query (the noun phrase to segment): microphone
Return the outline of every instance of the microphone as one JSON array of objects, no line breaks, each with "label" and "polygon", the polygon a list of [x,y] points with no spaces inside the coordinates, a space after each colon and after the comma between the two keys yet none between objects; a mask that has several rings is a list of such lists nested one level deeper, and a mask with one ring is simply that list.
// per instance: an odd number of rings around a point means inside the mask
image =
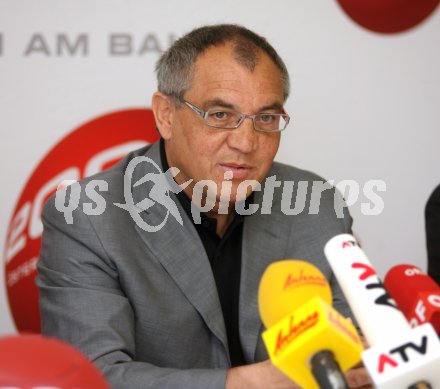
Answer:
[{"label": "microphone", "polygon": [[272,363],[286,375],[302,387],[310,389],[343,389],[348,388],[341,370],[346,371],[361,361],[362,342],[353,324],[331,307],[332,296],[330,287],[326,279],[319,269],[307,262],[296,260],[283,260],[271,264],[264,273],[260,282],[258,298],[261,318],[267,329],[262,335]]},{"label": "microphone", "polygon": [[384,280],[384,285],[392,296],[412,327],[425,323],[431,323],[437,333],[440,334],[440,286],[429,276],[416,266],[403,264],[395,266],[389,270]]},{"label": "microphone", "polygon": [[7,389],[79,389],[111,389],[110,385],[100,371],[86,356],[69,344],[57,339],[35,334],[16,334],[5,336],[0,336],[0,389]]},{"label": "microphone", "polygon": [[324,248],[325,254],[356,318],[365,336],[371,347],[362,353],[363,362],[378,389],[412,388],[431,388],[440,382],[440,342],[431,324],[427,323],[412,329],[403,314],[397,307],[395,302],[388,293],[371,264],[353,236],[348,234],[341,234],[331,239]]}]

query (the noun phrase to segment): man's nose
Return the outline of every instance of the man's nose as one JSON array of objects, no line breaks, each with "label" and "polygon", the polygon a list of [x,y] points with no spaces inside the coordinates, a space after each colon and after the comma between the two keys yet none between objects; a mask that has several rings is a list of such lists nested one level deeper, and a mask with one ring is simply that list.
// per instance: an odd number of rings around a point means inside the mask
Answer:
[{"label": "man's nose", "polygon": [[239,127],[231,131],[228,137],[228,145],[232,148],[236,149],[243,153],[248,153],[254,150],[257,144],[258,140],[258,132],[254,129],[254,125],[252,117],[246,117],[243,121]]}]

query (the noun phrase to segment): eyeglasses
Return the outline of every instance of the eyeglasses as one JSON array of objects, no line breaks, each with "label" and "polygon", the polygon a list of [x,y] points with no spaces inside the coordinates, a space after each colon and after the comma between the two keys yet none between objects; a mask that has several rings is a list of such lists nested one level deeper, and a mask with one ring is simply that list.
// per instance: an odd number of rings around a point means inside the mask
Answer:
[{"label": "eyeglasses", "polygon": [[197,114],[204,119],[207,125],[214,128],[225,129],[235,129],[239,127],[247,117],[248,118],[252,119],[254,128],[255,130],[265,132],[276,132],[283,131],[287,126],[290,120],[290,116],[284,113],[279,114],[275,113],[263,113],[252,115],[243,114],[227,108],[215,108],[204,111],[188,101],[182,98],[180,100],[184,103]]}]

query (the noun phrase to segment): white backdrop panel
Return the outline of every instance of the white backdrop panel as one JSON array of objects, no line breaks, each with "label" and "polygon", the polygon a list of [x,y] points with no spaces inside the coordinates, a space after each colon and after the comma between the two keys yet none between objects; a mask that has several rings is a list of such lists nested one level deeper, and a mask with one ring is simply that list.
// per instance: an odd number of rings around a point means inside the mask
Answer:
[{"label": "white backdrop panel", "polygon": [[[91,118],[119,109],[148,106],[156,85],[153,70],[160,51],[167,48],[170,41],[198,25],[222,22],[240,23],[267,37],[285,60],[292,75],[292,95],[286,106],[294,121],[283,136],[277,160],[311,170],[337,182],[346,179],[356,180],[362,185],[371,178],[386,181],[387,191],[381,194],[385,202],[384,212],[378,216],[362,216],[359,202],[350,207],[355,220],[355,231],[370,258],[382,275],[395,263],[410,262],[426,269],[426,257],[423,212],[428,195],[440,181],[440,131],[440,53],[439,49],[440,17],[439,10],[420,26],[405,33],[388,36],[368,32],[354,24],[333,1],[279,0],[271,3],[251,1],[178,1],[148,2],[141,0],[83,0],[74,2],[54,0],[1,0],[0,5],[0,149],[3,189],[0,193],[0,248],[3,253],[7,227],[16,202],[30,174],[51,147],[73,129]],[[16,331],[7,306],[3,264],[0,268],[0,334]],[[110,41],[113,34],[129,34],[131,45],[126,55],[112,55]],[[55,42],[62,36],[73,43],[82,33],[87,44],[69,55],[65,50],[58,55]],[[45,46],[35,44],[44,40]],[[29,45],[34,38],[33,50]]]}]

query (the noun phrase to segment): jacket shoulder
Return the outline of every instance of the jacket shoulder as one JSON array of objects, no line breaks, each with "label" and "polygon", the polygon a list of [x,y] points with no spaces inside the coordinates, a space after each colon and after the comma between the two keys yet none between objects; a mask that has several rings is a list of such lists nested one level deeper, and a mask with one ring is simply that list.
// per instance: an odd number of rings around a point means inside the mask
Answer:
[{"label": "jacket shoulder", "polygon": [[269,175],[275,175],[279,178],[287,180],[304,181],[327,181],[323,177],[313,172],[289,165],[278,162],[274,162]]}]

